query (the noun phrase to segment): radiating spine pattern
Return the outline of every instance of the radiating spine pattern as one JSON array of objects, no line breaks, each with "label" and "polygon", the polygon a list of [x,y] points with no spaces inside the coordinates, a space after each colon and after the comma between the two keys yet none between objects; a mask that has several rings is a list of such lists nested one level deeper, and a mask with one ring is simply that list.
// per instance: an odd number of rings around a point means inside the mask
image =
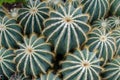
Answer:
[{"label": "radiating spine pattern", "polygon": [[120,57],[120,28],[115,28],[117,29],[113,30],[112,35],[116,40],[116,47],[117,47],[116,51],[116,55],[119,55]]},{"label": "radiating spine pattern", "polygon": [[14,60],[15,54],[14,55],[13,50],[4,48],[0,48],[0,75],[2,75],[2,77],[7,76],[5,77],[10,78],[10,77],[15,71],[15,67],[16,69]]},{"label": "radiating spine pattern", "polygon": [[84,13],[89,13],[90,15],[90,20],[89,21],[91,22],[95,20],[99,19],[106,16],[107,13],[109,9],[109,4],[108,0],[83,0],[82,3],[84,7],[83,10]]},{"label": "radiating spine pattern", "polygon": [[45,2],[40,2],[40,0],[34,0],[36,1],[32,0],[29,0],[27,4],[25,5],[24,6],[24,7],[19,10],[19,15],[17,19],[22,26],[23,26],[24,30],[24,34],[29,34],[33,32],[38,33],[40,34],[42,30],[43,27],[44,29],[43,25],[43,21],[47,18],[48,18],[49,9],[46,4]]},{"label": "radiating spine pattern", "polygon": [[62,70],[59,72],[62,72],[63,76],[63,80],[100,80],[100,76],[99,75],[102,69],[100,66],[100,61],[103,59],[99,59],[96,57],[96,53],[92,52],[88,52],[90,51],[86,49],[81,51],[81,50],[78,49],[76,50],[71,54],[69,54],[67,55],[65,60],[61,62],[62,66]]},{"label": "radiating spine pattern", "polygon": [[50,67],[52,67],[52,62],[51,64],[52,57],[55,55],[51,52],[51,48],[49,43],[46,43],[44,37],[40,36],[42,37],[38,37],[34,34],[33,34],[29,37],[31,38],[25,37],[24,38],[24,43],[18,43],[18,44],[20,48],[16,50],[15,51],[16,54],[15,61],[17,64],[17,71],[20,72],[24,72],[22,73],[26,76],[25,77],[29,75],[33,75],[33,77],[37,77],[37,75],[39,75],[41,73],[46,73],[47,69]]},{"label": "radiating spine pattern", "polygon": [[120,17],[112,16],[113,17],[109,17],[108,20],[111,28],[113,29],[114,28],[118,28],[120,25]]},{"label": "radiating spine pattern", "polygon": [[104,70],[102,75],[103,79],[108,80],[120,80],[120,57],[115,59],[114,59],[108,63],[106,64],[104,68],[106,69]]},{"label": "radiating spine pattern", "polygon": [[50,12],[50,18],[48,18],[45,22],[44,27],[45,25],[45,29],[43,30],[43,34],[47,37],[47,41],[50,41],[55,47],[54,52],[58,53],[59,54],[64,54],[74,48],[79,47],[87,40],[86,33],[89,32],[90,28],[90,27],[87,23],[89,16],[87,14],[83,14],[82,11],[82,9],[79,5],[79,7],[75,9],[72,5],[70,2],[70,4],[64,5],[65,6],[61,5],[60,6],[57,10],[53,11]]},{"label": "radiating spine pattern", "polygon": [[111,33],[112,35],[112,32],[108,32],[108,33],[104,30],[96,28],[92,30],[88,35],[88,40],[87,45],[89,46],[89,50],[92,51],[98,50],[97,51],[97,56],[98,58],[102,58],[105,60],[100,64],[103,65],[107,62],[107,61],[112,59],[114,55],[116,50],[116,46],[114,37],[112,37]]},{"label": "radiating spine pattern", "polygon": [[5,17],[1,18],[3,17],[0,17],[0,46],[3,46],[7,48],[16,48],[17,46],[17,42],[22,42],[22,37],[23,39],[22,32],[22,28],[18,25],[14,19],[9,19],[6,15]]}]

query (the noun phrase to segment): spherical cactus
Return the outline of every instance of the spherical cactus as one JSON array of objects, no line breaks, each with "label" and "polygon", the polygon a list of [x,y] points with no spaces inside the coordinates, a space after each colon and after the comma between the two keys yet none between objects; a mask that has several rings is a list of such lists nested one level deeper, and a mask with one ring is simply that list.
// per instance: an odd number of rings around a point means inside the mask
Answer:
[{"label": "spherical cactus", "polygon": [[120,16],[120,0],[110,0],[110,13],[114,15]]},{"label": "spherical cactus", "polygon": [[51,52],[51,48],[49,43],[46,43],[44,37],[40,36],[42,37],[38,37],[34,34],[33,34],[29,37],[31,38],[25,37],[24,38],[24,43],[18,43],[18,44],[20,48],[15,51],[16,54],[15,61],[17,64],[17,71],[20,72],[24,72],[22,73],[26,76],[25,77],[29,75],[34,76],[32,77],[37,77],[37,75],[39,75],[41,73],[46,73],[46,70],[50,67],[52,66],[51,59],[52,61],[52,57],[55,55]]},{"label": "spherical cactus", "polygon": [[107,62],[107,61],[112,59],[114,55],[116,50],[116,46],[114,37],[111,36],[112,33],[110,32],[107,33],[107,32],[101,29],[95,28],[96,29],[92,29],[94,30],[88,34],[88,38],[89,36],[88,41],[86,44],[89,46],[89,50],[92,51],[97,50],[97,56],[98,58],[102,58],[105,60],[100,64],[103,65]]},{"label": "spherical cactus", "polygon": [[54,74],[54,73],[50,71],[46,74],[40,74],[40,78],[38,79],[34,79],[37,80],[61,80],[58,76],[58,74]]},{"label": "spherical cactus", "polygon": [[94,52],[90,52],[86,49],[81,51],[81,50],[78,49],[74,51],[73,54],[69,54],[66,56],[66,60],[61,62],[62,66],[62,70],[59,72],[62,72],[63,76],[63,80],[100,80],[100,76],[99,73],[101,72],[102,68],[100,66],[100,61],[102,60],[97,58],[95,53]]},{"label": "spherical cactus", "polygon": [[112,28],[116,28],[120,26],[120,17],[112,16],[113,17],[109,17],[108,20],[111,27]]},{"label": "spherical cactus", "polygon": [[115,28],[117,29],[113,30],[112,35],[116,40],[116,44],[117,50],[116,51],[116,55],[120,55],[120,28]]},{"label": "spherical cactus", "polygon": [[85,13],[89,13],[90,15],[90,20],[89,21],[91,22],[95,20],[99,19],[103,17],[105,17],[105,16],[109,9],[109,4],[108,0],[83,0],[82,3],[84,7],[83,12]]},{"label": "spherical cactus", "polygon": [[108,80],[120,80],[120,57],[118,58],[116,58],[111,61],[110,62],[106,64],[104,68],[106,69],[104,70],[102,75],[103,79]]},{"label": "spherical cactus", "polygon": [[111,26],[108,20],[106,19],[102,19],[104,18],[100,19],[99,19],[93,22],[92,26],[93,28],[96,27],[100,29],[102,29],[108,32],[111,30]]},{"label": "spherical cactus", "polygon": [[15,64],[14,60],[15,54],[14,55],[13,50],[9,49],[1,48],[0,51],[0,75],[5,76],[8,78],[14,73],[16,68],[15,69]]},{"label": "spherical cactus", "polygon": [[0,17],[0,47],[1,45],[7,48],[11,48],[9,47],[16,48],[17,46],[17,42],[19,42],[17,41],[22,42],[22,33],[21,35],[22,31],[22,28],[18,25],[14,19],[9,19],[6,15],[5,17],[1,18],[3,17]]},{"label": "spherical cactus", "polygon": [[53,11],[50,12],[50,18],[46,20],[44,26],[45,24],[45,30],[44,28],[43,33],[47,38],[47,42],[49,41],[55,46],[54,48],[54,52],[56,52],[58,54],[64,54],[74,48],[79,47],[85,42],[86,42],[87,39],[86,34],[90,29],[90,27],[87,23],[88,19],[89,16],[86,14],[82,14],[82,9],[83,8],[79,7],[75,9],[72,5],[71,3],[68,5],[60,5],[60,6],[57,10]]},{"label": "spherical cactus", "polygon": [[29,0],[28,3],[29,4],[24,5],[24,7],[19,10],[19,15],[17,19],[19,23],[23,26],[24,30],[24,34],[29,34],[34,32],[39,34],[39,32],[40,34],[43,27],[43,22],[47,17],[48,19],[49,8],[47,7],[45,2],[40,2],[40,0],[34,0],[36,1],[32,0]]}]

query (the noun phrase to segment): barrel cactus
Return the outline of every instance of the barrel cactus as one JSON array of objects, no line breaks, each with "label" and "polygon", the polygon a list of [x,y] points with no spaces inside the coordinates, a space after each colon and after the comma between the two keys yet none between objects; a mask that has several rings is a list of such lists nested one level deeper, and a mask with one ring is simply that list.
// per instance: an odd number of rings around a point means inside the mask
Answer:
[{"label": "barrel cactus", "polygon": [[81,50],[78,49],[74,51],[73,54],[67,54],[65,61],[63,61],[59,64],[62,64],[62,70],[59,71],[62,72],[63,76],[63,80],[101,80],[100,75],[99,75],[102,69],[100,66],[100,61],[103,59],[99,59],[97,58],[95,53],[93,52],[89,52],[89,50],[87,49],[81,51]]},{"label": "barrel cactus", "polygon": [[107,32],[101,29],[96,28],[92,30],[93,31],[88,34],[89,39],[88,37],[88,42],[86,43],[89,47],[89,50],[92,51],[97,50],[97,56],[98,58],[102,58],[105,60],[100,64],[103,65],[107,62],[107,61],[112,59],[114,55],[116,50],[116,46],[114,36],[113,38],[111,34],[113,33],[109,32],[107,34]]},{"label": "barrel cactus", "polygon": [[95,20],[99,19],[103,17],[105,17],[105,16],[107,13],[109,9],[109,4],[108,0],[83,0],[82,3],[84,7],[83,10],[84,13],[89,13],[90,15],[90,20],[89,21],[91,22]]},{"label": "barrel cactus", "polygon": [[112,35],[116,40],[116,44],[117,50],[116,51],[116,55],[120,55],[120,28],[115,28],[117,29],[113,30]]},{"label": "barrel cactus", "polygon": [[22,28],[18,25],[14,19],[11,19],[6,16],[2,17],[0,17],[0,45],[1,45],[7,48],[16,48],[17,46],[17,42],[19,42],[17,41],[22,42]]},{"label": "barrel cactus", "polygon": [[104,30],[109,32],[111,30],[111,26],[108,20],[106,19],[102,19],[104,18],[100,19],[99,19],[93,22],[92,26],[93,28],[96,27]]},{"label": "barrel cactus", "polygon": [[108,20],[111,28],[118,28],[120,25],[120,17],[112,16],[113,17],[109,17]]},{"label": "barrel cactus", "polygon": [[37,80],[62,80],[57,76],[59,75],[55,74],[51,71],[50,71],[46,74],[40,74],[40,78],[38,79],[34,79]]},{"label": "barrel cactus", "polygon": [[19,47],[19,49],[15,50],[16,55],[15,60],[15,61],[17,64],[17,71],[20,72],[24,72],[22,73],[26,76],[25,77],[29,75],[34,76],[32,77],[37,77],[37,75],[39,75],[41,73],[46,73],[47,69],[52,66],[51,59],[52,61],[52,57],[55,55],[51,52],[51,49],[50,44],[45,42],[45,40],[43,36],[39,37],[38,37],[34,34],[33,34],[29,37],[31,38],[25,37],[24,38],[24,43],[18,43]]},{"label": "barrel cactus", "polygon": [[0,75],[4,76],[8,78],[10,78],[10,77],[15,71],[15,64],[14,59],[15,55],[13,51],[14,50],[3,48],[1,48],[0,51]]},{"label": "barrel cactus", "polygon": [[37,33],[41,33],[41,31],[43,27],[43,22],[47,17],[48,19],[49,8],[47,7],[45,2],[40,2],[40,0],[29,0],[27,4],[23,5],[25,6],[19,10],[19,15],[17,19],[19,23],[23,26],[24,30],[24,34],[29,34],[34,32]]},{"label": "barrel cactus", "polygon": [[104,70],[102,75],[103,79],[108,80],[120,80],[120,57],[118,58],[116,58],[111,61],[110,62],[106,64],[104,68],[106,69]]},{"label": "barrel cactus", "polygon": [[114,15],[120,16],[120,0],[110,0],[110,13]]},{"label": "barrel cactus", "polygon": [[50,12],[50,18],[47,19],[44,24],[45,26],[45,30],[44,28],[43,33],[47,38],[47,42],[50,41],[54,46],[54,52],[58,53],[59,54],[66,54],[64,53],[68,52],[72,49],[78,47],[84,43],[85,43],[87,39],[86,34],[88,31],[89,33],[90,27],[87,23],[89,16],[86,14],[82,14],[82,9],[81,7],[75,8],[73,7],[71,3],[70,4],[64,5],[60,5],[60,7],[56,10]]}]

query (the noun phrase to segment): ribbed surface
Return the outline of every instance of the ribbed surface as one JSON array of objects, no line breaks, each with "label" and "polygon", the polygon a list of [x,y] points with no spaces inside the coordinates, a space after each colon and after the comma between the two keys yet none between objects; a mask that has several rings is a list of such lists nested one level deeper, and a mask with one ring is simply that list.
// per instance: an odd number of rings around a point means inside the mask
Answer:
[{"label": "ribbed surface", "polygon": [[91,22],[95,20],[102,18],[100,17],[105,17],[105,16],[107,13],[109,9],[109,4],[108,0],[83,0],[82,3],[84,7],[83,12],[85,13],[89,13],[90,15],[90,20],[89,21]]},{"label": "ribbed surface", "polygon": [[108,20],[111,28],[116,28],[120,27],[120,17],[112,16],[113,17],[109,17]]},{"label": "ribbed surface", "polygon": [[97,51],[97,57],[99,58],[103,58],[104,60],[102,63],[103,66],[107,61],[112,59],[115,53],[116,48],[115,39],[115,38],[111,36],[111,32],[108,33],[101,29],[96,29],[98,28],[94,29],[93,30],[93,31],[88,34],[88,38],[89,36],[87,44],[89,46],[89,50],[92,51],[98,50]]},{"label": "ribbed surface", "polygon": [[101,29],[102,29],[108,32],[111,30],[111,25],[107,19],[99,19],[95,21],[94,21],[92,25],[93,28],[96,28],[94,27]]},{"label": "ribbed surface", "polygon": [[117,28],[114,30],[113,31],[112,37],[113,35],[116,40],[116,46],[117,48],[116,55],[120,55],[120,28]]},{"label": "ribbed surface", "polygon": [[110,10],[111,14],[115,15],[120,16],[120,0],[110,0]]},{"label": "ribbed surface", "polygon": [[102,75],[103,79],[108,80],[120,80],[120,57],[115,59],[114,59],[110,62],[105,65],[105,69]]},{"label": "ribbed surface", "polygon": [[8,49],[10,50],[8,50],[4,48],[1,48],[0,51],[0,75],[4,76],[2,77],[6,76],[8,79],[15,71],[15,64],[13,60],[15,56],[15,53],[14,55],[13,50]]},{"label": "ribbed surface", "polygon": [[43,22],[47,17],[48,19],[49,8],[47,7],[45,2],[40,2],[40,0],[34,0],[36,1],[32,0],[29,0],[27,4],[25,5],[24,6],[24,7],[19,10],[19,16],[17,20],[18,20],[20,24],[24,27],[24,34],[29,34],[33,32],[40,33],[41,33],[41,31],[43,27]]},{"label": "ribbed surface", "polygon": [[23,72],[23,73],[25,76],[30,75],[34,76],[35,77],[41,73],[46,73],[46,71],[48,68],[48,67],[52,66],[51,59],[52,61],[52,57],[55,55],[51,52],[50,44],[49,43],[45,43],[44,38],[42,37],[37,37],[37,36],[33,34],[30,38],[24,37],[24,43],[19,43],[19,47],[21,47],[15,51],[16,53],[15,62],[16,60],[17,66],[17,71]]},{"label": "ribbed surface", "polygon": [[90,26],[86,23],[88,20],[88,18],[89,16],[85,14],[82,14],[82,9],[83,8],[79,7],[75,9],[71,4],[69,4],[64,6],[60,5],[60,7],[55,11],[51,11],[50,14],[50,18],[45,21],[45,27],[47,27],[43,30],[43,34],[47,37],[47,41],[53,42],[51,43],[53,44],[55,48],[54,47],[54,52],[57,52],[59,54],[64,54],[70,50],[74,48],[79,47],[87,40],[86,33],[90,30]]},{"label": "ribbed surface", "polygon": [[100,63],[100,59],[98,59],[96,58],[96,54],[92,52],[90,52],[86,49],[82,51],[80,50],[76,50],[72,53],[74,54],[68,54],[66,57],[65,61],[63,61],[61,62],[62,66],[62,70],[59,72],[62,72],[63,76],[63,80],[100,80],[100,76],[99,74],[101,70],[101,68],[99,64]]},{"label": "ribbed surface", "polygon": [[1,18],[3,17],[0,17],[0,47],[2,43],[2,47],[3,46],[7,48],[12,48],[10,47],[14,48],[17,48],[17,42],[21,42],[22,40],[22,36],[21,32],[22,34],[22,29],[17,23],[16,25],[16,21],[13,19],[9,19],[6,15],[5,17]]}]

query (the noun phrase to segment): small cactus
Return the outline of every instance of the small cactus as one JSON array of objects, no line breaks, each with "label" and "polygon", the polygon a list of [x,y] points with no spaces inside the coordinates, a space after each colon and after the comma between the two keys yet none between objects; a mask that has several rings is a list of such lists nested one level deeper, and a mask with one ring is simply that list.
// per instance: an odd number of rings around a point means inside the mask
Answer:
[{"label": "small cactus", "polygon": [[59,72],[62,72],[63,76],[63,80],[101,80],[100,75],[99,75],[102,69],[100,66],[100,62],[101,60],[97,58],[95,53],[93,52],[89,52],[89,50],[87,49],[81,51],[81,50],[78,49],[74,51],[73,54],[69,54],[67,55],[65,60],[61,62],[62,66],[62,70]]},{"label": "small cactus", "polygon": [[25,77],[29,75],[34,76],[32,77],[37,77],[37,75],[39,75],[41,73],[46,73],[47,69],[51,66],[52,66],[51,59],[52,61],[52,57],[55,55],[51,52],[50,44],[45,42],[45,41],[44,37],[40,36],[42,37],[38,37],[34,34],[33,34],[29,37],[31,38],[25,37],[24,38],[24,43],[18,43],[19,47],[19,49],[15,50],[16,55],[15,60],[15,61],[17,64],[17,70],[18,72],[22,72],[25,76]]}]

